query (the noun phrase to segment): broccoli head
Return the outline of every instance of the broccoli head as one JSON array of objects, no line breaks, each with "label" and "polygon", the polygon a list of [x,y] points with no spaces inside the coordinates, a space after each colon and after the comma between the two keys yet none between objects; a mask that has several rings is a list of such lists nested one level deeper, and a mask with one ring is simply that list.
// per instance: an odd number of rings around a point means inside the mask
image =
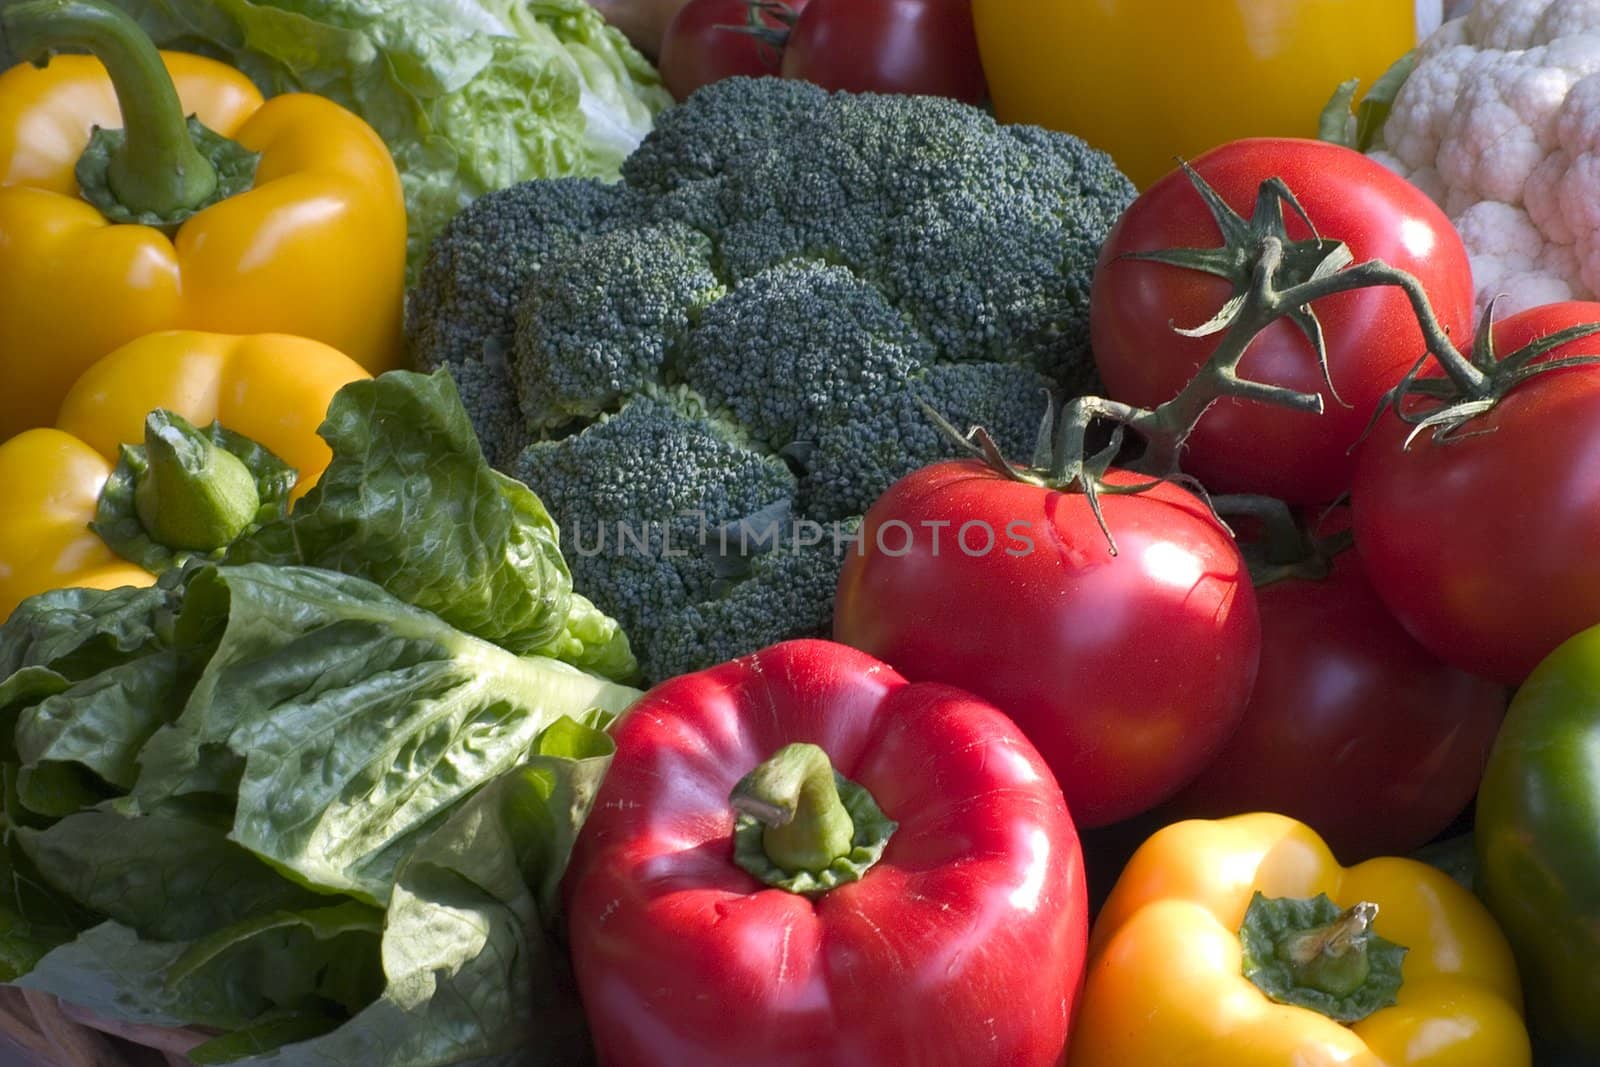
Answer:
[{"label": "broccoli head", "polygon": [[528,283],[515,313],[515,360],[517,395],[526,418],[537,428],[553,428],[614,409],[619,401],[661,380],[669,358],[684,347],[690,326],[700,309],[723,294],[720,283],[709,267],[710,243],[701,232],[671,222],[660,225],[618,230],[572,246],[550,258]]},{"label": "broccoli head", "polygon": [[868,505],[900,476],[954,452],[920,408],[925,402],[958,426],[984,424],[1011,456],[1027,459],[1050,392],[1072,397],[1096,385],[1087,332],[1088,290],[1100,244],[1135,191],[1106,156],[1069,135],[996,123],[983,111],[932,97],[830,94],[804,82],[767,78],[718,81],[664,114],[613,186],[573,180],[532,182],[477,201],[437,242],[408,305],[408,340],[418,364],[457,371],[486,449],[499,465],[537,490],[561,525],[577,588],[622,622],[653,679],[708,665],[786,637],[824,632],[846,541]]},{"label": "broccoli head", "polygon": [[792,261],[756,274],[705,310],[676,369],[678,376],[711,404],[726,409],[734,420],[774,451],[817,435],[823,428],[866,416],[879,396],[898,389],[936,361],[932,347],[875,286],[858,278],[847,268],[810,261]]},{"label": "broccoli head", "polygon": [[526,286],[554,254],[606,231],[626,216],[633,201],[626,186],[589,179],[555,179],[523,183],[485,195],[463,210],[432,245],[406,302],[407,345],[419,369],[427,371],[483,359],[485,343],[510,343],[515,328],[514,313]]}]

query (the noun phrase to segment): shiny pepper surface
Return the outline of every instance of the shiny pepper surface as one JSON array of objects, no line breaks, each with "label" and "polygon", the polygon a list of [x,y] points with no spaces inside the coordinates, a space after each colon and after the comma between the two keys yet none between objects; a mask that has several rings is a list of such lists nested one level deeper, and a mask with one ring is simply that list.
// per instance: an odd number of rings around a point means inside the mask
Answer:
[{"label": "shiny pepper surface", "polygon": [[[1252,814],[1216,821],[1193,820],[1167,826],[1143,845],[1128,864],[1097,920],[1091,941],[1087,983],[1068,1067],[1528,1067],[1531,1053],[1522,1017],[1518,975],[1508,944],[1482,904],[1442,872],[1412,860],[1379,857],[1346,870],[1311,829],[1282,815]],[[1395,1003],[1346,1026],[1311,1008],[1276,1002],[1245,976],[1240,928],[1258,890],[1267,898],[1302,900],[1325,894],[1341,909],[1365,902],[1376,905],[1375,934],[1406,947]]]},{"label": "shiny pepper surface", "polygon": [[139,338],[90,367],[67,395],[55,427],[32,429],[0,444],[0,480],[8,500],[0,515],[0,621],[25,597],[67,585],[100,588],[151,584],[152,574],[116,555],[88,525],[95,517],[100,493],[117,461],[119,446],[139,442],[148,413],[166,408],[197,425],[215,421],[263,445],[297,471],[296,496],[312,487],[332,456],[316,432],[336,391],[368,374],[346,355],[318,342],[281,335],[236,336],[175,331]]},{"label": "shiny pepper surface", "polygon": [[[75,170],[95,127],[119,128],[125,121],[107,66],[91,55],[55,54],[42,69],[23,62],[0,74],[0,378],[0,441],[29,427],[49,425],[66,390],[90,364],[136,336],[171,328],[238,333],[280,332],[323,340],[375,373],[399,365],[406,219],[398,173],[382,139],[359,118],[321,97],[294,93],[265,101],[244,74],[200,56],[164,52],[144,77],[171,77],[184,113],[260,157],[247,188],[200,209],[175,226],[117,223],[82,196]],[[0,7],[0,56],[5,54],[6,19],[34,3]]]},{"label": "shiny pepper surface", "polygon": [[[951,686],[909,683],[873,657],[829,641],[794,641],[655,687],[614,729],[618,753],[575,847],[564,885],[572,954],[584,1006],[602,1063],[618,1067],[1051,1067],[1060,1062],[1080,981],[1086,930],[1086,903],[1078,839],[1059,788],[1038,753],[998,708]],[[780,834],[822,838],[807,787],[834,787],[831,766],[846,780],[836,787],[866,793],[876,816],[845,823],[843,845],[818,852]],[[770,773],[794,755],[809,753],[799,795],[783,819]],[[765,830],[735,809],[773,820]]]},{"label": "shiny pepper surface", "polygon": [[1004,122],[1030,123],[1073,133],[1111,154],[1123,171],[1143,189],[1175,166],[1175,157],[1191,158],[1224,142],[1251,136],[1316,136],[1319,113],[1337,84],[1360,77],[1362,92],[1417,40],[1413,4],[1391,0],[972,0],[975,29],[997,116]]}]

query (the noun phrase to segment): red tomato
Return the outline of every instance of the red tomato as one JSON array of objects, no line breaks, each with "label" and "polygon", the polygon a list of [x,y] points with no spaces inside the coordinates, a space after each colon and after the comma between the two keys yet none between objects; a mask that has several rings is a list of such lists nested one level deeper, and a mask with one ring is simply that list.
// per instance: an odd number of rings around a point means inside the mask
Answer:
[{"label": "red tomato", "polygon": [[[1255,339],[1239,366],[1241,376],[1324,396],[1321,416],[1252,401],[1224,398],[1204,414],[1187,443],[1183,469],[1215,493],[1263,493],[1297,504],[1325,504],[1348,488],[1355,463],[1349,453],[1384,392],[1394,385],[1425,346],[1413,312],[1401,290],[1386,286],[1339,294],[1314,305],[1325,334],[1330,373],[1343,405],[1329,394],[1311,344],[1287,318],[1274,323]],[[1360,153],[1328,143],[1290,139],[1252,139],[1229,143],[1200,156],[1192,164],[1234,210],[1249,218],[1261,181],[1275,176],[1283,178],[1324,237],[1346,241],[1357,262],[1378,258],[1419,278],[1442,325],[1463,342],[1470,337],[1473,289],[1466,250],[1446,215],[1418,189]],[[1095,359],[1110,398],[1149,408],[1174,396],[1215,349],[1218,335],[1191,340],[1174,332],[1171,326],[1194,327],[1209,320],[1230,296],[1230,285],[1219,277],[1164,264],[1117,258],[1127,252],[1219,245],[1221,236],[1200,195],[1181,171],[1172,171],[1140,196],[1119,220],[1102,249],[1091,293],[1090,326]],[[1297,240],[1311,236],[1304,224],[1287,209],[1289,235]]]},{"label": "red tomato", "polygon": [[[1388,413],[1360,449],[1352,496],[1355,543],[1381,597],[1412,636],[1442,659],[1507,684],[1519,684],[1542,658],[1568,637],[1600,621],[1600,364],[1542,373],[1515,387],[1490,411],[1441,444],[1427,431],[1403,448],[1410,426]],[[1503,356],[1530,340],[1578,324],[1600,321],[1600,303],[1567,302],[1527,310],[1496,324],[1497,351]],[[1600,336],[1559,347],[1550,357],[1600,353]]]},{"label": "red tomato", "polygon": [[[663,35],[658,66],[665,86],[679,102],[704,85],[732,76],[777,76],[780,71],[782,48],[730,27],[747,26],[750,8],[749,0],[690,0],[673,16]],[[784,25],[766,14],[761,19],[768,27],[781,31]],[[786,0],[795,12],[804,9],[809,0]]]},{"label": "red tomato", "polygon": [[1410,638],[1378,599],[1353,550],[1336,555],[1324,580],[1285,579],[1256,589],[1262,630],[1260,669],[1242,722],[1219,757],[1171,803],[1174,815],[1212,818],[1255,811],[1276,811],[1304,821],[1325,838],[1344,863],[1413,851],[1445,829],[1473,797],[1506,707],[1506,688],[1445,665]]},{"label": "red tomato", "polygon": [[[914,681],[946,681],[984,697],[1012,716],[1052,767],[1079,826],[1102,826],[1146,810],[1169,796],[1213,759],[1241,716],[1255,675],[1260,639],[1255,599],[1238,547],[1195,497],[1169,483],[1136,495],[1102,495],[1101,504],[1120,553],[1112,556],[1083,496],[1004,479],[977,461],[933,464],[897,482],[867,511],[860,552],[847,555],[840,580],[834,618],[834,637],[885,660]],[[1143,479],[1114,470],[1108,480],[1122,485]]]},{"label": "red tomato", "polygon": [[783,56],[782,75],[808,80],[830,90],[947,96],[976,105],[987,93],[968,0],[813,0],[792,31]]}]

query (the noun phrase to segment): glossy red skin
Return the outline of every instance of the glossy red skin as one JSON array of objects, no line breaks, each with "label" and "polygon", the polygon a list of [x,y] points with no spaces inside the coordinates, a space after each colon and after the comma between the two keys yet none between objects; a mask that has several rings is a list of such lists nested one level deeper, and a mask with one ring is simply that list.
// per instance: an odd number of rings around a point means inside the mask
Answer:
[{"label": "glossy red skin", "polygon": [[[1255,676],[1260,642],[1258,615],[1248,573],[1233,541],[1191,494],[1168,483],[1138,495],[1102,495],[1099,499],[1120,553],[1112,557],[1084,497],[1008,480],[973,460],[928,466],[895,484],[867,511],[862,553],[849,552],[841,574],[834,616],[834,638],[876,655],[913,680],[950,682],[990,699],[1018,723],[1055,773],[1079,827],[1101,827],[1147,810],[1168,797],[1213,759],[1240,719]],[[925,532],[924,522],[951,521],[937,552],[930,536],[916,536],[908,553],[897,557],[879,550],[879,528],[893,519]],[[973,556],[951,547],[951,536],[967,520],[987,521],[997,533],[997,551]],[[1035,548],[1023,555],[1008,555],[1007,524],[1026,521]],[[893,552],[903,547],[898,527],[889,527],[883,539]],[[1113,470],[1112,482],[1143,481]],[[973,529],[969,544],[981,549],[981,528]]]},{"label": "glossy red skin", "polygon": [[[782,49],[748,34],[725,28],[748,24],[749,0],[689,0],[671,19],[663,35],[658,66],[664,85],[677,101],[681,101],[697,89],[716,81],[735,76],[777,76],[781,70]],[[809,0],[785,0],[797,12],[804,9]],[[771,29],[782,30],[782,23],[763,15],[763,20]]]},{"label": "glossy red skin", "polygon": [[1215,818],[1256,811],[1280,812],[1310,824],[1348,865],[1376,856],[1410,853],[1442,832],[1473,798],[1507,705],[1507,689],[1442,663],[1405,634],[1373,590],[1354,551],[1335,555],[1329,575],[1323,580],[1285,579],[1256,589],[1263,633],[1259,673],[1242,722],[1219,757],[1170,803],[1173,817]]},{"label": "glossy red skin", "polygon": [[830,90],[946,96],[976,105],[988,95],[968,0],[812,0],[792,31],[783,55],[782,76],[807,80]]},{"label": "glossy red skin", "polygon": [[[1352,495],[1353,525],[1357,548],[1383,600],[1410,634],[1441,659],[1511,686],[1520,683],[1540,660],[1568,637],[1600,621],[1600,364],[1538,374],[1515,388],[1486,416],[1472,420],[1468,433],[1439,445],[1426,433],[1402,447],[1410,428],[1390,413],[1361,447]],[[1600,303],[1568,302],[1523,311],[1496,324],[1497,350],[1504,356],[1531,339],[1577,324],[1600,321]],[[1561,346],[1550,357],[1600,353],[1600,339],[1592,338]]]},{"label": "glossy red skin", "polygon": [[[652,690],[616,728],[617,755],[576,845],[564,885],[573,961],[591,1031],[603,1064],[796,1067],[881,1067],[887,1065],[1044,1067],[1060,1062],[1081,978],[1087,939],[1087,906],[1079,840],[1059,789],[1035,750],[1001,711],[946,685],[909,684],[887,666],[851,648],[815,640],[788,642],[720,667],[670,680]],[[761,884],[732,861],[729,793],[737,780],[786,743],[819,743],[843,775],[865,786],[898,826],[881,860],[860,880],[811,899]]]},{"label": "glossy red skin", "polygon": [[[1246,400],[1222,399],[1206,412],[1188,441],[1182,467],[1214,493],[1264,493],[1299,505],[1328,503],[1349,487],[1355,461],[1349,450],[1365,428],[1381,395],[1397,382],[1424,347],[1414,313],[1401,290],[1387,286],[1339,294],[1314,305],[1324,330],[1331,376],[1344,405],[1329,394],[1311,344],[1288,319],[1275,322],[1257,337],[1240,363],[1241,376],[1323,396],[1321,416]],[[1419,278],[1442,325],[1463,342],[1471,336],[1473,289],[1466,250],[1446,215],[1418,189],[1360,153],[1325,142],[1263,138],[1230,142],[1191,162],[1232,208],[1249,218],[1260,182],[1275,175],[1286,181],[1323,236],[1346,241],[1357,262],[1378,258]],[[1175,395],[1215,349],[1218,337],[1184,338],[1170,326],[1195,327],[1209,320],[1231,294],[1229,284],[1220,278],[1169,265],[1116,258],[1126,253],[1174,247],[1215,247],[1222,238],[1199,195],[1181,171],[1174,170],[1144,192],[1119,220],[1102,248],[1091,293],[1090,326],[1095,359],[1110,398],[1151,407]],[[1306,226],[1286,208],[1290,237],[1309,237]]]}]

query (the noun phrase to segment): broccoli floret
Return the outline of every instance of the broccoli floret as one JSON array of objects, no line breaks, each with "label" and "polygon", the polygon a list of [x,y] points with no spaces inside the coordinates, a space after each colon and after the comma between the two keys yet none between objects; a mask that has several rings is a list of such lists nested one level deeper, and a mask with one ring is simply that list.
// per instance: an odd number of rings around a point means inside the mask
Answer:
[{"label": "broccoli floret", "polygon": [[660,383],[667,359],[681,348],[700,309],[723,294],[721,285],[709,266],[710,244],[704,234],[676,222],[618,231],[573,246],[553,256],[528,285],[516,311],[515,378],[522,411],[535,428],[559,427],[576,418],[592,418],[614,406],[619,399]]},{"label": "broccoli floret", "polygon": [[607,230],[627,217],[634,199],[626,186],[585,179],[557,179],[522,183],[481,197],[456,216],[431,246],[415,287],[408,293],[406,313],[407,345],[415,365],[425,371],[482,359],[485,342],[509,342],[514,330],[514,311],[524,288],[551,256]]},{"label": "broccoli floret", "polygon": [[668,109],[658,117],[654,131],[622,165],[623,181],[632,188],[657,197],[686,183],[723,177],[730,169],[730,161],[752,151],[764,151],[788,143],[806,143],[808,128],[818,121],[829,95],[809,82],[782,79],[780,87],[762,86],[752,94],[741,91],[734,83],[744,79],[727,79],[695,94],[693,106]]},{"label": "broccoli floret", "polygon": [[925,403],[961,431],[980,424],[990,433],[1007,457],[1018,463],[1031,459],[1048,395],[1055,383],[1033,369],[1012,364],[971,364],[936,365],[900,392],[880,399],[871,415],[826,429],[805,453],[800,504],[803,513],[819,520],[834,520],[863,513],[891,484],[918,468],[952,455],[952,445],[929,419],[918,402]]},{"label": "broccoli floret", "polygon": [[[1135,191],[1107,157],[1067,134],[1000,125],[978,108],[928,97],[833,94],[793,79],[731,79],[712,84],[668,112],[624,167],[621,186],[544,182],[479,202],[440,243],[413,303],[410,336],[420,362],[483,363],[465,374],[481,399],[477,425],[502,463],[527,434],[533,436],[508,471],[532,484],[562,527],[578,590],[623,622],[650,677],[708,665],[767,643],[824,629],[841,559],[835,540],[891,482],[926,463],[957,454],[916,403],[923,399],[961,429],[981,422],[1014,460],[1029,458],[1049,389],[1065,399],[1095,386],[1087,329],[1087,294],[1100,244]],[[730,553],[721,533],[739,523],[778,535]],[[619,523],[635,540],[616,551]],[[595,552],[603,530],[613,543]]]},{"label": "broccoli floret", "polygon": [[752,559],[749,572],[743,581],[727,584],[708,599],[669,602],[651,616],[654,628],[647,671],[654,677],[670,677],[724,661],[786,639],[828,635],[833,599],[843,552],[850,551],[851,537],[859,527],[858,520],[845,526],[822,528],[820,541],[803,543],[788,539]]},{"label": "broccoli floret", "polygon": [[680,368],[681,376],[711,403],[727,410],[742,426],[775,452],[839,422],[865,417],[879,397],[896,390],[934,359],[931,346],[875,287],[856,278],[847,268],[797,260],[760,273],[708,308],[692,335]]},{"label": "broccoli floret", "polygon": [[[719,599],[730,580],[747,569],[735,558],[740,538],[718,536],[724,527],[766,512],[775,519],[756,523],[763,529],[787,513],[798,488],[793,474],[779,458],[752,448],[735,428],[723,426],[690,396],[666,394],[635,397],[618,412],[565,439],[532,443],[514,462],[510,474],[532,487],[560,523],[563,550],[573,574],[574,586],[620,621],[628,634],[660,634],[669,616],[689,605]],[[648,678],[667,677],[658,665],[656,643],[648,640],[636,651]],[[753,533],[745,542],[753,550],[762,544]]]},{"label": "broccoli floret", "polygon": [[518,403],[508,361],[501,345],[492,340],[484,345],[484,358],[449,362],[442,364],[454,380],[484,454],[492,466],[502,470],[533,438],[533,433]]},{"label": "broccoli floret", "polygon": [[[696,93],[694,106],[675,110],[625,167],[625,179],[657,194],[649,209],[716,232],[719,267],[732,284],[787,260],[808,257],[843,264],[874,284],[931,339],[945,359],[1027,360],[1077,394],[1095,386],[1086,325],[1087,297],[1098,247],[1134,191],[1108,157],[1074,138],[1032,127],[999,127],[986,113],[946,99],[831,95],[800,81],[757,86],[733,78]],[[732,135],[717,136],[733,106],[760,108],[769,136],[757,139],[741,124]]]}]

